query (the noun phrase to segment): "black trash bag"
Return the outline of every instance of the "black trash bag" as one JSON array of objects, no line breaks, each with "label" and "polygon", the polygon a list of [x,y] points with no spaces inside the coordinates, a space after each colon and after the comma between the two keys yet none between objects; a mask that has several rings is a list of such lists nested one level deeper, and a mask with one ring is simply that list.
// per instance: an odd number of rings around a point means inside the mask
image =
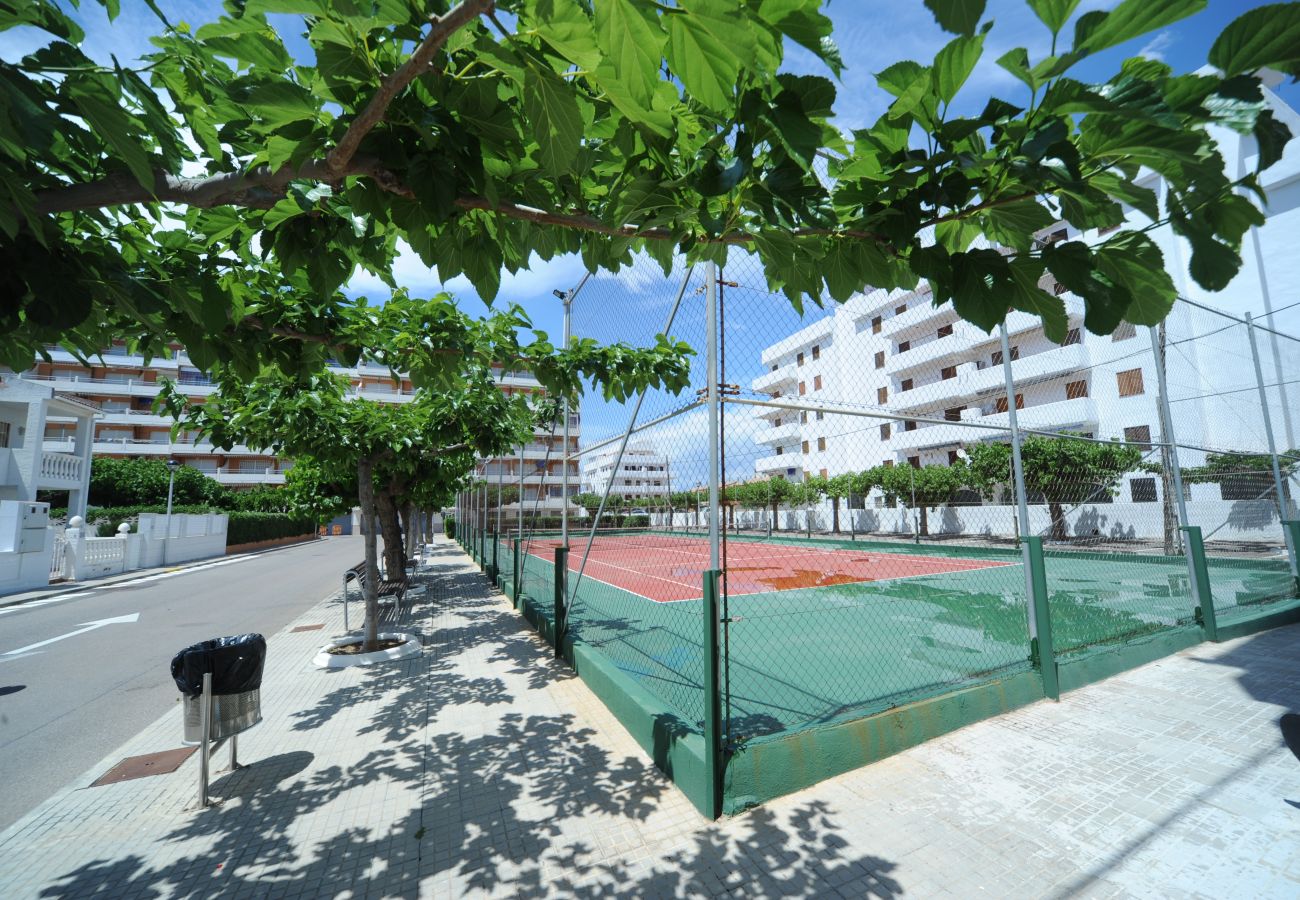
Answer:
[{"label": "black trash bag", "polygon": [[204,641],[186,648],[176,654],[171,661],[171,674],[179,690],[188,697],[196,697],[202,693],[203,676],[205,672],[212,672],[212,688],[214,695],[236,694],[260,688],[266,653],[266,643],[262,634],[250,633],[242,635],[223,637]]}]

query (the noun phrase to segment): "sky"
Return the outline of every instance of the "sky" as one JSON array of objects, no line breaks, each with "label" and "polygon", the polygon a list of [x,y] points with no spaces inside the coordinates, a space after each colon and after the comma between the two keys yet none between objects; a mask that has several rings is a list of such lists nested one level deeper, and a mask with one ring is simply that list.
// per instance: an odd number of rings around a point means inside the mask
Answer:
[{"label": "sky", "polygon": [[[837,82],[837,123],[843,130],[870,125],[892,99],[875,85],[873,74],[904,58],[928,63],[948,39],[920,0],[830,0],[826,7],[846,67]],[[650,261],[642,261],[631,271],[593,276],[574,302],[574,334],[604,340],[650,340],[662,327],[683,273],[667,279]],[[1266,0],[1211,0],[1204,13],[1082,61],[1071,74],[1083,80],[1106,80],[1125,57],[1141,54],[1161,59],[1181,73],[1202,66],[1215,36],[1238,15]],[[1021,0],[990,0],[984,18],[994,20],[983,58],[953,105],[955,114],[976,114],[991,95],[1015,103],[1027,89],[993,62],[1008,49],[1024,45],[1034,60],[1048,53],[1050,35]],[[783,300],[766,292],[760,272],[742,258],[726,276],[737,281],[730,303],[747,303],[747,332],[737,334],[727,380],[743,384],[759,372],[758,350],[827,312],[811,307],[803,321]],[[504,274],[497,303],[514,302],[525,307],[535,324],[557,340],[561,332],[561,305],[552,291],[576,288],[586,272],[576,256],[546,261],[537,260],[525,271]],[[83,0],[78,16],[87,34],[82,50],[104,63],[114,53],[123,63],[150,51],[148,36],[158,30],[157,22],[141,0],[121,0],[121,15],[111,26],[99,5]],[[463,276],[444,281],[409,251],[396,260],[396,280],[418,297],[448,290],[472,314],[487,309]],[[582,405],[584,444],[616,432],[626,423],[629,409],[591,397]],[[221,15],[218,4],[193,0],[161,0],[160,5],[172,22],[184,21],[194,28]],[[656,430],[656,440],[680,446],[700,446],[704,424],[702,415],[688,413],[671,423],[674,432]],[[694,343],[702,337],[702,317],[695,282],[684,299],[676,335]],[[0,33],[0,59],[13,59],[37,46],[38,35],[16,29]],[[789,43],[785,68],[793,72],[833,76],[812,53]],[[275,16],[273,20],[293,54],[308,60],[311,52],[292,16]],[[360,272],[351,279],[345,291],[379,302],[388,291],[377,278]],[[680,401],[658,396],[648,399],[642,421],[673,408]],[[1286,84],[1277,91],[1291,106],[1300,106],[1300,85]],[[1116,5],[1117,0],[1083,0],[1075,15]],[[688,482],[700,471],[697,463],[682,472]],[[1073,22],[1062,33],[1072,35]]]}]

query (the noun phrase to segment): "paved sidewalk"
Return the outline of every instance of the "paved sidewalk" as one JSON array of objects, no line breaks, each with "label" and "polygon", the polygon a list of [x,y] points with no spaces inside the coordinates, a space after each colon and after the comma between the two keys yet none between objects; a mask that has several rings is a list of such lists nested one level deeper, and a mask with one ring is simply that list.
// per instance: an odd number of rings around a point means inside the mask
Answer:
[{"label": "paved sidewalk", "polygon": [[87,786],[121,757],[179,746],[179,715],[169,715],[0,836],[0,895],[7,897],[240,897],[669,896],[680,895],[897,897],[1295,897],[1300,889],[1300,763],[1281,741],[1278,716],[1300,705],[1300,625],[1219,646],[1204,646],[1068,695],[1062,704],[1040,703],[959,732],[721,823],[706,822],[652,766],[611,715],[485,583],[454,544],[435,547],[435,573],[406,630],[420,632],[426,649],[417,660],[325,674],[309,666],[313,649],[341,627],[341,606],[329,600],[293,624],[325,623],[324,630],[277,634],[269,642],[262,725],[247,734],[240,753],[249,768],[222,774],[227,752],[218,753],[212,793],[224,803],[207,811],[194,810],[197,759],[169,774],[93,788]]}]

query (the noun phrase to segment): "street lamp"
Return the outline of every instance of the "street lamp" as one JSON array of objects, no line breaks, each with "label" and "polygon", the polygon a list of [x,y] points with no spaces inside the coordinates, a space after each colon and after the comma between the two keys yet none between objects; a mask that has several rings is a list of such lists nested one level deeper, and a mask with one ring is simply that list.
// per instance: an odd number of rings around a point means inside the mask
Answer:
[{"label": "street lamp", "polygon": [[174,484],[176,471],[182,466],[182,462],[172,457],[166,463],[169,473],[169,482],[166,517],[166,532],[163,547],[163,554],[162,563],[166,566],[168,559],[168,549],[170,545]]}]

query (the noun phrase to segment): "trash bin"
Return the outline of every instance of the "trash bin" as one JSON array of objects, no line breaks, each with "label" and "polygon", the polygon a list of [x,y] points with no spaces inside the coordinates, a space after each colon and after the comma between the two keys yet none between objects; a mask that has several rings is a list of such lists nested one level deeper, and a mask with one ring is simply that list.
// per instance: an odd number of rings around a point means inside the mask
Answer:
[{"label": "trash bin", "polygon": [[261,634],[245,634],[204,641],[186,648],[175,655],[171,663],[171,674],[182,695],[184,731],[183,744],[197,744],[202,742],[203,675],[212,673],[212,715],[208,736],[210,741],[219,741],[248,729],[260,722],[260,685],[265,661],[266,643]]}]

